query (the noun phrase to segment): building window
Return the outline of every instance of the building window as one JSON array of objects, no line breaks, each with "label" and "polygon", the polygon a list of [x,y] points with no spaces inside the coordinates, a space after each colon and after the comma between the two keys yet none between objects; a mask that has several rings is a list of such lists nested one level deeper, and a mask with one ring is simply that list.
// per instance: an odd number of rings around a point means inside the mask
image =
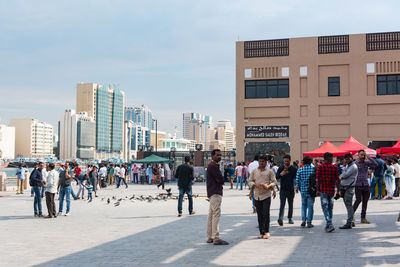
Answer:
[{"label": "building window", "polygon": [[289,98],[289,79],[275,79],[273,80],[249,80],[245,81],[245,99],[260,98]]},{"label": "building window", "polygon": [[328,96],[340,96],[340,77],[328,77]]},{"label": "building window", "polygon": [[387,95],[400,94],[400,74],[396,74],[398,75],[377,75],[377,95]]},{"label": "building window", "polygon": [[318,54],[342,53],[350,52],[349,51],[349,35],[340,35],[338,36],[326,36],[318,37]]},{"label": "building window", "polygon": [[366,50],[369,51],[392,50],[395,50],[400,49],[400,32],[387,32],[385,33],[376,33],[366,34]]},{"label": "building window", "polygon": [[244,42],[244,58],[263,57],[286,56],[289,56],[289,39],[278,39],[276,40],[272,40],[252,41],[248,41]]}]

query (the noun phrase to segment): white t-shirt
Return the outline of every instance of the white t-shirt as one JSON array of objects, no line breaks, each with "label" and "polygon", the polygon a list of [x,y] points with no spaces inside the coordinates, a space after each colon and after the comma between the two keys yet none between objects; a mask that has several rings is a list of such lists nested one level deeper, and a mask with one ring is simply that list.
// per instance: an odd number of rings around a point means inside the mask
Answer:
[{"label": "white t-shirt", "polygon": [[393,165],[395,172],[395,176],[394,174],[395,178],[400,178],[400,164],[397,163]]},{"label": "white t-shirt", "polygon": [[120,176],[120,167],[115,167],[114,170],[114,174]]},{"label": "white t-shirt", "polygon": [[160,174],[160,175],[163,179],[165,177],[165,173],[164,168],[160,168],[159,170]]},{"label": "white t-shirt", "polygon": [[120,169],[120,177],[125,177],[125,168],[123,167],[121,168]]},{"label": "white t-shirt", "polygon": [[259,167],[259,165],[258,161],[254,161],[250,163],[248,167],[248,173],[251,174],[251,172]]}]

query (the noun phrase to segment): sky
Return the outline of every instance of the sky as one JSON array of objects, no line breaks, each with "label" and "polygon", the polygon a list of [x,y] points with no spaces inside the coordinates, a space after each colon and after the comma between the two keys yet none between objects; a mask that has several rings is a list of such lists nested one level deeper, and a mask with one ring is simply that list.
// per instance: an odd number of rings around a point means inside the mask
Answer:
[{"label": "sky", "polygon": [[399,31],[398,15],[400,11],[400,1],[311,1],[229,0],[211,1],[207,0],[197,1],[188,0],[132,1],[79,0],[59,1],[14,1],[0,0],[0,124],[6,124],[13,118],[34,118],[56,125],[64,110],[76,107],[76,84],[80,82],[92,82],[104,85],[114,84],[126,92],[126,106],[148,105],[158,120],[159,129],[173,133],[175,126],[182,127],[182,112],[199,112],[213,116],[214,121],[228,119],[235,125],[235,49],[236,41],[377,32]]}]

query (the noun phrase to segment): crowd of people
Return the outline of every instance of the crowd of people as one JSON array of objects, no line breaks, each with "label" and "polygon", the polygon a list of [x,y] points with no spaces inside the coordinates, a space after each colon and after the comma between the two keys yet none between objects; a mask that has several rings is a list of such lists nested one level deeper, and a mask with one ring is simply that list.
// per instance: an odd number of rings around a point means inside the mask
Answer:
[{"label": "crowd of people", "polygon": [[[301,198],[301,227],[312,228],[315,198],[320,196],[320,201],[325,220],[325,231],[329,233],[335,231],[333,223],[333,212],[334,200],[342,199],[347,212],[347,222],[339,229],[351,229],[356,226],[355,221],[355,213],[361,203],[361,224],[371,224],[367,217],[368,200],[383,199],[382,184],[385,183],[386,199],[390,200],[395,196],[399,196],[400,167],[398,158],[382,160],[381,156],[377,155],[375,159],[369,158],[364,150],[359,150],[356,159],[348,152],[341,160],[333,161],[333,154],[328,152],[324,154],[323,160],[313,159],[308,156],[304,157],[301,164],[297,161],[291,162],[291,155],[285,155],[281,166],[272,165],[266,156],[255,156],[254,161],[247,164],[240,162],[235,169],[232,164],[228,164],[224,169],[225,178],[219,170],[219,163],[221,159],[221,151],[215,149],[212,153],[212,160],[207,169],[207,195],[210,202],[210,206],[207,224],[207,243],[213,243],[217,245],[225,245],[229,243],[219,238],[219,220],[221,211],[222,187],[225,181],[229,181],[231,190],[236,178],[236,189],[242,190],[242,183],[250,189],[249,197],[252,201],[254,211],[258,215],[259,239],[269,239],[270,212],[271,198],[275,198],[279,189],[280,205],[278,223],[282,227],[286,201],[288,204],[288,223],[293,225],[293,203],[295,194],[300,192]],[[398,219],[400,222],[400,213]]]},{"label": "crowd of people", "polygon": [[[228,181],[232,190],[236,181],[236,190],[249,189],[249,197],[252,202],[253,212],[257,213],[260,239],[269,239],[270,212],[271,198],[275,198],[278,191],[280,202],[278,224],[283,227],[286,202],[288,203],[287,223],[293,225],[293,205],[296,192],[301,194],[301,227],[313,228],[314,205],[316,197],[320,197],[320,201],[325,220],[325,231],[329,233],[335,231],[333,223],[333,212],[334,200],[342,199],[347,212],[347,222],[339,229],[351,229],[356,226],[355,214],[361,203],[361,224],[369,224],[367,213],[368,201],[378,199],[392,199],[400,194],[400,166],[398,158],[387,159],[383,160],[379,154],[374,158],[369,158],[364,150],[358,151],[356,160],[350,152],[334,163],[333,154],[326,152],[322,160],[314,159],[308,156],[304,157],[301,164],[297,161],[291,162],[291,155],[285,155],[281,166],[272,163],[268,157],[256,155],[252,163],[238,162],[235,168],[232,163],[222,166],[221,161],[222,155],[220,150],[216,149],[211,152],[212,159],[207,168],[206,188],[209,207],[207,222],[207,242],[216,245],[225,245],[230,244],[219,237],[219,224],[224,183]],[[88,165],[86,171],[82,171],[78,164],[66,162],[56,169],[55,164],[36,163],[30,175],[31,194],[34,198],[34,216],[43,217],[41,200],[45,196],[48,213],[47,218],[54,218],[63,214],[64,206],[64,198],[66,203],[65,216],[70,215],[71,205],[71,197],[76,200],[83,199],[86,189],[88,202],[98,195],[98,189],[114,185],[118,188],[123,184],[128,188],[128,183],[136,184],[141,183],[156,184],[164,189],[165,182],[173,176],[177,181],[179,191],[178,204],[178,217],[182,217],[182,204],[185,193],[189,201],[189,215],[196,214],[193,208],[192,189],[194,178],[194,169],[188,155],[172,175],[168,164],[150,164],[146,166],[139,164],[112,164]],[[28,170],[22,164],[17,170],[18,182],[18,194],[23,193],[23,180]],[[78,186],[77,195],[70,185],[75,180]],[[56,212],[55,193],[59,194],[58,212]]]},{"label": "crowd of people", "polygon": [[[34,164],[33,169],[30,173],[29,178],[29,183],[31,187],[31,197],[34,197],[34,217],[54,218],[63,214],[65,199],[66,205],[65,216],[70,215],[71,203],[71,197],[75,200],[85,200],[85,190],[87,193],[87,199],[90,203],[94,197],[98,197],[98,190],[105,187],[115,185],[118,189],[122,184],[128,189],[128,183],[135,184],[141,183],[156,184],[164,189],[165,183],[168,179],[169,167],[163,164],[148,164],[148,166],[141,164],[116,164],[112,163],[98,164],[90,164],[86,166],[85,171],[77,164],[72,162],[61,163],[58,167],[53,163],[46,164],[42,162]],[[24,180],[27,178],[28,170],[26,166],[23,162],[19,166],[16,172],[17,180],[17,194],[23,194]],[[44,217],[42,209],[42,200],[45,196],[48,211],[48,215]],[[55,194],[59,193],[59,204],[58,211],[56,214],[55,201]],[[78,189],[76,195],[71,185],[76,182]]]}]

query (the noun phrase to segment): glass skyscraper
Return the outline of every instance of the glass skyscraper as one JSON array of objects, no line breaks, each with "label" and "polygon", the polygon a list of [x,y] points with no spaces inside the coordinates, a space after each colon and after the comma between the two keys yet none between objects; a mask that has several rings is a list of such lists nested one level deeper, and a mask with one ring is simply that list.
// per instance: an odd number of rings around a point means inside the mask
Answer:
[{"label": "glass skyscraper", "polygon": [[141,125],[139,126],[150,128],[148,129],[152,130],[156,127],[154,127],[153,116],[152,112],[147,106],[143,105],[140,107],[127,107],[125,108],[124,119],[133,121],[136,125]]}]

